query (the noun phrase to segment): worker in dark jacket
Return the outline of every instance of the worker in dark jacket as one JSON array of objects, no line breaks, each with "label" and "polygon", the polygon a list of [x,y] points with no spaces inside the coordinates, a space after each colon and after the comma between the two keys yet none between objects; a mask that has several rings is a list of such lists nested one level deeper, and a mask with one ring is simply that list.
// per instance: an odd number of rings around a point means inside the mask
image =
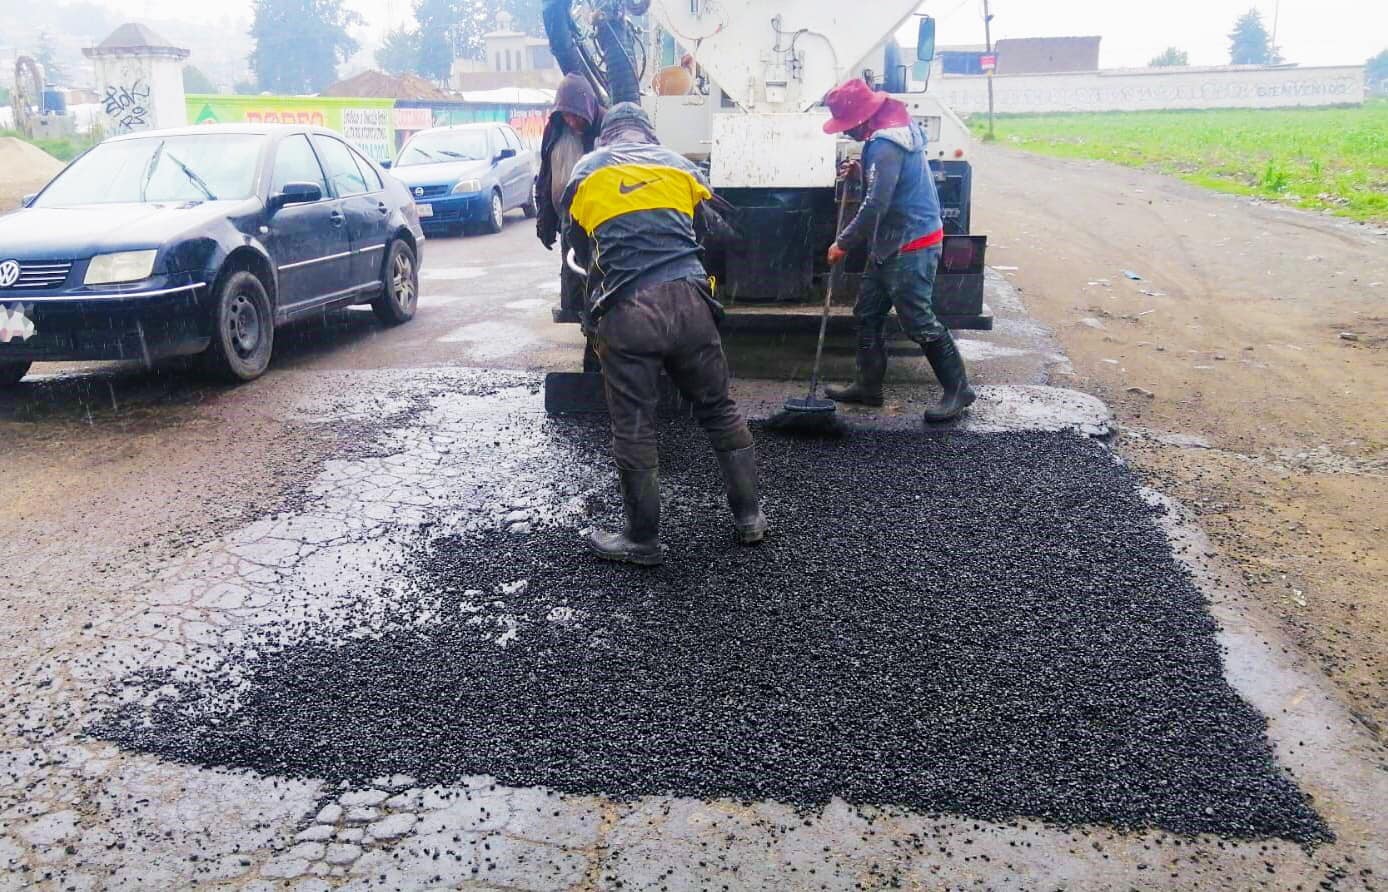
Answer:
[{"label": "worker in dark jacket", "polygon": [[613,432],[613,450],[621,481],[626,519],[621,533],[595,532],[588,538],[591,549],[604,558],[650,566],[664,561],[659,538],[660,499],[656,426],[659,375],[665,371],[694,409],[694,414],[711,441],[723,473],[737,540],[744,544],[760,542],[768,527],[761,510],[753,438],[729,391],[730,377],[717,326],[721,310],[713,296],[701,258],[700,238],[718,228],[711,189],[700,170],[682,156],[660,146],[647,116],[636,103],[621,103],[608,112],[597,150],[580,161],[566,190],[561,213],[579,262],[592,268],[598,280],[589,314],[595,324]]},{"label": "worker in dark jacket", "polygon": [[[585,78],[577,74],[566,74],[556,93],[555,105],[543,134],[540,157],[541,166],[536,184],[537,236],[545,247],[552,250],[562,228],[559,210],[564,190],[579,159],[593,150],[602,127],[603,113],[593,89]],[[559,322],[580,322],[585,300],[583,279],[562,260],[569,252],[566,242],[561,247],[561,297]]]},{"label": "worker in dark jacket", "polygon": [[944,390],[942,402],[924,412],[928,424],[957,419],[976,399],[955,341],[933,311],[933,289],[944,237],[939,200],[926,154],[926,136],[905,105],[871,89],[864,81],[855,79],[831,91],[825,100],[833,116],[824,126],[825,133],[843,133],[865,144],[862,155],[868,189],[860,211],[829,249],[828,263],[839,265],[855,247],[867,246],[869,257],[854,313],[859,329],[856,379],[850,386],[825,390],[832,400],[881,406],[887,361],[886,320],[893,307],[907,336],[919,344]]}]

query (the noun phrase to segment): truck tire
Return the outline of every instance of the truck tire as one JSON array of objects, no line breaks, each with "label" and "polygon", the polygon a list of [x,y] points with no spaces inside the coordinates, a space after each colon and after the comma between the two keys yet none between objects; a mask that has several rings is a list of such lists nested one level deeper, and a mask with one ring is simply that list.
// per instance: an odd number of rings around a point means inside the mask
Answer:
[{"label": "truck tire", "polygon": [[386,325],[399,325],[409,321],[414,317],[417,307],[419,288],[417,258],[409,244],[401,239],[391,243],[387,251],[382,273],[383,293],[370,304],[378,319]]},{"label": "truck tire", "polygon": [[243,269],[231,272],[222,279],[214,298],[211,342],[204,354],[204,362],[209,372],[220,379],[232,383],[244,383],[259,377],[269,365],[274,342],[274,315],[265,287],[258,277]]},{"label": "truck tire", "polygon": [[0,363],[0,388],[9,388],[17,385],[25,376],[31,368],[32,363],[28,361],[20,361],[16,362],[6,362]]}]

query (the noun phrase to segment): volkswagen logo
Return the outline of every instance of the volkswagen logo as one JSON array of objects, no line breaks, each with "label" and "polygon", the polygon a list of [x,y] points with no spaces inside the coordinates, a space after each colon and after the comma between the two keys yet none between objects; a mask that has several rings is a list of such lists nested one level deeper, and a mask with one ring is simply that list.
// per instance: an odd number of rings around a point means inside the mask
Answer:
[{"label": "volkswagen logo", "polygon": [[9,288],[15,284],[19,278],[21,270],[19,263],[14,260],[7,260],[0,263],[0,288]]},{"label": "volkswagen logo", "polygon": [[413,190],[415,197],[423,197],[425,190],[421,187],[417,187]]}]

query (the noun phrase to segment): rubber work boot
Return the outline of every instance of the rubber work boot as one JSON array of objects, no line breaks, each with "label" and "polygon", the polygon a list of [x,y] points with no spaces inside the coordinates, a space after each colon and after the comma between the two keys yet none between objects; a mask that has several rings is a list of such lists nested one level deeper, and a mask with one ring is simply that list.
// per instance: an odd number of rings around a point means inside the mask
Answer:
[{"label": "rubber work boot", "polygon": [[737,539],[743,545],[757,544],[764,540],[768,529],[768,523],[760,508],[759,487],[755,448],[751,446],[739,450],[716,453],[726,484],[729,505],[732,511]]},{"label": "rubber work boot", "polygon": [[928,342],[922,349],[944,390],[941,402],[936,406],[925,411],[924,418],[926,423],[942,423],[959,417],[977,398],[975,391],[969,385],[963,360],[951,335],[947,331],[942,339]]},{"label": "rubber work boot", "polygon": [[595,553],[604,559],[647,566],[655,566],[664,563],[664,552],[659,540],[660,496],[658,469],[632,470],[619,470],[626,520],[625,530],[621,533],[594,531],[589,535],[588,544]]},{"label": "rubber work boot", "polygon": [[846,387],[827,387],[825,393],[828,398],[835,401],[873,406],[883,406],[883,385],[887,364],[887,354],[885,342],[879,339],[860,340],[856,358],[857,375],[854,382]]}]

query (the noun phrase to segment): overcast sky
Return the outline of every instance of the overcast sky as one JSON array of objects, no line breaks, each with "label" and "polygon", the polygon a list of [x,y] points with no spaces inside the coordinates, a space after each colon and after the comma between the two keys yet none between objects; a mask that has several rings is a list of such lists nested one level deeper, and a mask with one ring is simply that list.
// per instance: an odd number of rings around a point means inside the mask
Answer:
[{"label": "overcast sky", "polygon": [[[1227,35],[1238,15],[1254,5],[1263,12],[1270,29],[1276,0],[990,0],[994,16],[994,37],[1102,35],[1101,66],[1116,67],[1142,65],[1169,45],[1188,51],[1192,65],[1228,63]],[[1358,64],[1388,46],[1388,0],[1281,0],[1277,39],[1287,60],[1307,65]],[[930,0],[921,8],[939,19],[939,45],[982,43],[984,38],[981,14],[982,0]],[[412,0],[347,0],[370,22],[370,34],[363,34],[364,43],[374,43],[393,22],[409,20]],[[199,5],[182,0],[108,0],[110,6],[132,15],[144,10],[161,18],[198,17]],[[250,0],[224,0],[219,9],[243,5],[249,10]]]}]

